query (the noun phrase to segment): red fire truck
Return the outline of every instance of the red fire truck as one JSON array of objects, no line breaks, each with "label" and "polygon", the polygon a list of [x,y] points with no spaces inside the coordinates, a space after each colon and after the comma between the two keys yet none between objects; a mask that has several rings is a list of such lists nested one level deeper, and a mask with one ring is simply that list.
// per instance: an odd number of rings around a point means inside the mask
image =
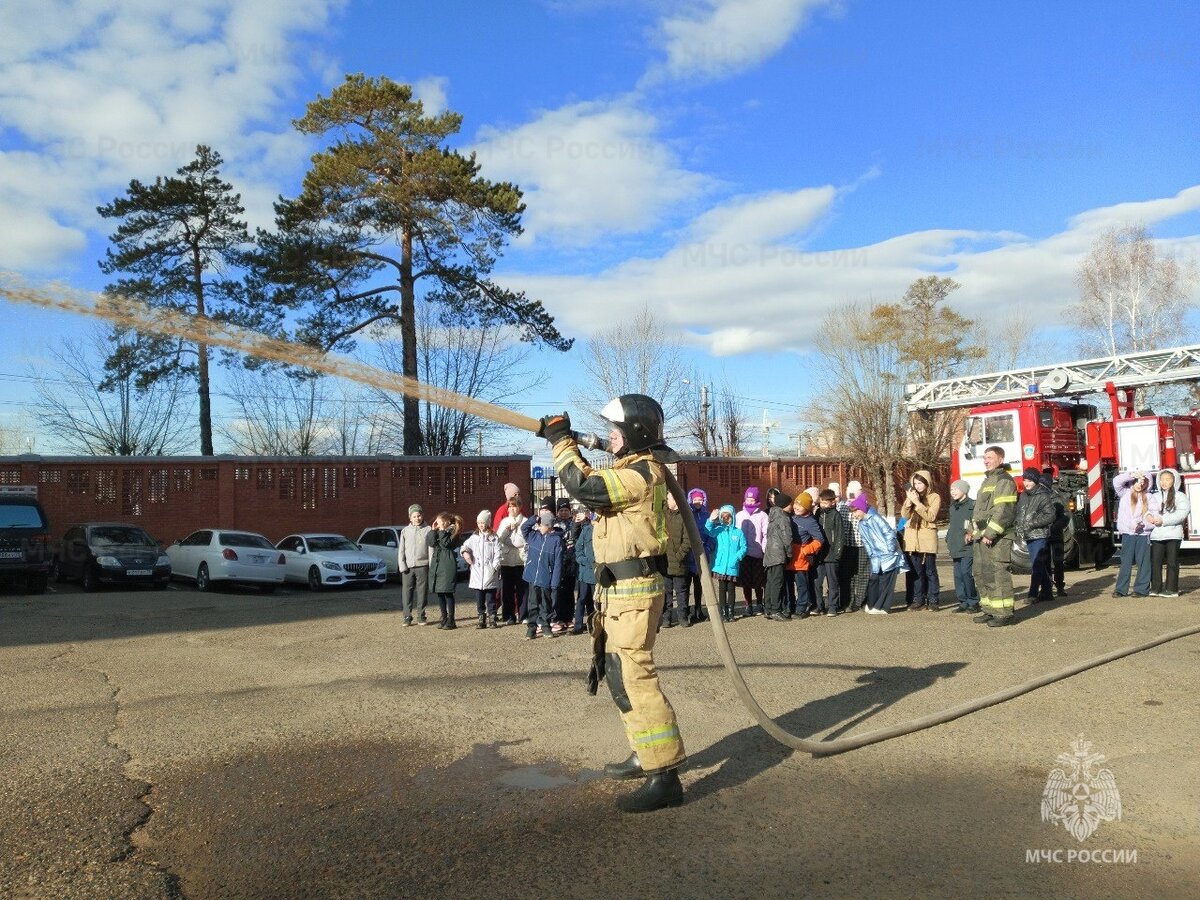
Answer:
[{"label": "red fire truck", "polygon": [[[907,385],[906,406],[913,413],[968,407],[962,441],[951,451],[951,478],[969,481],[973,496],[984,478],[983,450],[992,444],[1004,448],[1008,465],[1020,485],[1019,472],[1027,467],[1052,468],[1072,516],[1064,544],[1069,562],[1102,565],[1113,553],[1116,511],[1113,477],[1123,471],[1144,471],[1152,477],[1162,468],[1178,469],[1193,510],[1183,548],[1200,549],[1200,415],[1158,415],[1134,409],[1136,390],[1173,383],[1200,382],[1200,345]],[[1103,415],[1082,397],[1106,394],[1110,411]],[[1023,545],[1014,546],[1015,562],[1028,564]]]}]

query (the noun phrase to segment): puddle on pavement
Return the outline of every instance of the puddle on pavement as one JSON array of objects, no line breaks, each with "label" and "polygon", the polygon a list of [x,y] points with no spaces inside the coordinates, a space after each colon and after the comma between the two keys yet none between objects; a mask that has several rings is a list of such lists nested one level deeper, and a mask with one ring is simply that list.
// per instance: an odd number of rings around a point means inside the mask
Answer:
[{"label": "puddle on pavement", "polygon": [[526,790],[546,790],[558,788],[573,784],[581,784],[603,777],[602,773],[596,770],[584,769],[575,777],[564,775],[556,775],[534,766],[516,768],[501,774],[496,780],[500,785]]},{"label": "puddle on pavement", "polygon": [[458,775],[472,774],[490,776],[495,783],[508,788],[532,791],[551,790],[585,783],[603,778],[603,772],[590,769],[575,770],[556,762],[547,762],[539,765],[523,766],[512,763],[501,752],[501,748],[526,742],[523,740],[474,745],[470,754],[452,763],[448,770]]}]

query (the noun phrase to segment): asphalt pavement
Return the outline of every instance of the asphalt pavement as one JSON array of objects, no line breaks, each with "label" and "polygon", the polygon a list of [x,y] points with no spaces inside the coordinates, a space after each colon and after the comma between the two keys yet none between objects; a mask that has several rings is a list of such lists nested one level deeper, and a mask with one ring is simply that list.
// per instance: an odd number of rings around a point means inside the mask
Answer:
[{"label": "asphalt pavement", "polygon": [[[662,630],[656,654],[689,751],[685,806],[636,818],[619,814],[612,801],[631,786],[599,778],[599,767],[628,753],[612,699],[583,690],[590,645],[586,636],[525,641],[522,627],[479,631],[464,588],[455,631],[402,626],[396,587],[315,594],[291,587],[268,597],[248,589],[201,594],[181,585],[164,592],[109,590],[89,595],[64,585],[43,596],[0,595],[0,896],[22,898],[192,897],[632,897],[893,896],[1194,897],[1200,880],[1200,636],[1173,642],[933,729],[833,757],[813,758],[781,748],[749,721],[719,664],[709,625]],[[790,732],[825,739],[901,722],[1200,620],[1200,576],[1187,569],[1181,598],[1112,598],[1113,569],[1068,573],[1068,597],[1019,610],[1017,627],[992,630],[951,612],[951,592],[943,590],[943,610],[770,623],[757,616],[730,625],[732,643],[753,692]],[[1094,780],[1072,779],[1077,793],[1120,790],[1120,817],[1097,821],[1082,841],[1042,809],[1052,769],[1071,773],[1073,743],[1081,738],[1105,759],[1084,765]]]}]

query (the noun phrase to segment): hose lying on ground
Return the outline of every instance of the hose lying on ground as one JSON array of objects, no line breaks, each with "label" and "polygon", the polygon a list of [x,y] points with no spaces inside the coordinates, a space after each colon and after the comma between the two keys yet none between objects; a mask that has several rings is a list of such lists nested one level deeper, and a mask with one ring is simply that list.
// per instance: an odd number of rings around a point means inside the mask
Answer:
[{"label": "hose lying on ground", "polygon": [[698,549],[702,590],[718,652],[742,703],[757,723],[772,737],[785,746],[817,756],[833,755],[933,727],[1020,696],[1039,688],[1082,672],[1175,640],[1200,633],[1200,625],[1171,632],[1138,644],[1116,650],[1021,683],[997,692],[910,721],[828,741],[801,738],[784,730],[760,706],[747,686],[736,661],[720,613],[711,575],[711,569],[694,516],[688,514],[689,505],[682,489],[673,475],[668,470],[667,485],[679,508],[692,545]]}]

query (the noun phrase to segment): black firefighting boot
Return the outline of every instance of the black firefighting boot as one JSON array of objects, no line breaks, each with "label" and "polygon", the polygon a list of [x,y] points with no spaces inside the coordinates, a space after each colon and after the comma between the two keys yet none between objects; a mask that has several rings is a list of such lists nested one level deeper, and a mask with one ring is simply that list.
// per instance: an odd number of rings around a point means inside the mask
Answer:
[{"label": "black firefighting boot", "polygon": [[627,813],[641,813],[669,807],[680,806],[683,802],[683,788],[676,769],[671,769],[650,775],[641,786],[632,792],[618,798],[617,803],[620,810]]},{"label": "black firefighting boot", "polygon": [[606,764],[604,770],[607,777],[614,779],[627,779],[645,777],[637,752],[633,752],[626,760],[619,763],[612,763]]}]

